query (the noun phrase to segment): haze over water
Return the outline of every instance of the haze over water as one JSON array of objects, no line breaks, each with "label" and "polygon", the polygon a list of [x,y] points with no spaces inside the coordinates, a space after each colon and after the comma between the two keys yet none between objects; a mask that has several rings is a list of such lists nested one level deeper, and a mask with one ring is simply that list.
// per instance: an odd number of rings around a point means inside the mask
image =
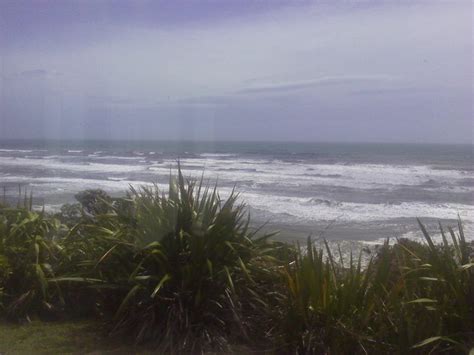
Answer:
[{"label": "haze over water", "polygon": [[155,183],[166,192],[170,174],[176,172],[178,158],[185,175],[200,178],[203,172],[206,181],[213,185],[217,181],[222,197],[228,195],[234,186],[248,205],[255,225],[268,221],[273,228],[283,230],[283,234],[294,238],[324,233],[325,238],[374,241],[384,237],[416,236],[417,230],[415,217],[420,217],[433,227],[437,218],[450,223],[460,215],[469,231],[474,223],[474,175],[472,145],[363,144],[311,143],[218,142],[198,143],[194,142],[24,141],[5,141],[0,143],[0,186],[5,186],[8,198],[17,198],[19,184],[33,192],[36,205],[55,211],[62,203],[74,202],[74,194],[82,190],[100,188],[115,196],[124,195],[129,186]]}]

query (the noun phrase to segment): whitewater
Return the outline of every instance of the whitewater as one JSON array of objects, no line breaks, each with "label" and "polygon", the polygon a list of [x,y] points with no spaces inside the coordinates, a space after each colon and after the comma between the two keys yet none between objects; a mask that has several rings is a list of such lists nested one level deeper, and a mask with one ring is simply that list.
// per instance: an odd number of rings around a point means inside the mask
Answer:
[{"label": "whitewater", "polygon": [[352,144],[320,143],[316,144],[248,142],[233,143],[153,142],[113,142],[99,141],[77,142],[55,141],[2,141],[0,145],[0,185],[8,199],[17,198],[19,187],[33,193],[35,206],[55,211],[64,203],[73,202],[75,193],[87,189],[102,189],[114,196],[122,196],[130,186],[155,184],[165,191],[171,174],[176,174],[178,159],[185,176],[198,179],[203,176],[206,183],[217,184],[223,198],[235,188],[240,194],[240,200],[247,204],[255,225],[264,224],[280,230],[286,239],[301,238],[310,234],[331,239],[376,241],[387,237],[416,237],[416,217],[422,218],[433,231],[439,220],[448,225],[454,224],[459,214],[468,230],[472,230],[474,223],[474,177],[472,146]]}]

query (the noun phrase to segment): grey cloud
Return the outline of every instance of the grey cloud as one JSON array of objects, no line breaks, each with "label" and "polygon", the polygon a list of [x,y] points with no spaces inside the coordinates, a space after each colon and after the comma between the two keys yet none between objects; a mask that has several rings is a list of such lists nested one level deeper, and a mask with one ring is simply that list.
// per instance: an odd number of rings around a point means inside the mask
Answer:
[{"label": "grey cloud", "polygon": [[129,110],[142,110],[165,109],[167,108],[171,109],[196,108],[210,108],[222,106],[227,104],[233,99],[229,96],[197,96],[177,99],[173,98],[158,101],[136,100],[129,98],[114,96],[89,95],[87,98],[90,105],[96,109]]},{"label": "grey cloud", "polygon": [[4,75],[3,78],[7,80],[24,79],[33,79],[51,77],[64,75],[60,72],[52,70],[38,69],[30,69],[32,70],[27,70],[19,72],[14,73],[9,75]]},{"label": "grey cloud", "polygon": [[266,93],[288,91],[298,90],[317,87],[342,85],[366,83],[381,82],[393,81],[397,79],[387,75],[370,75],[366,76],[341,76],[325,77],[302,81],[268,84],[259,86],[249,87],[236,91],[240,94]]},{"label": "grey cloud", "polygon": [[100,104],[131,104],[134,102],[132,99],[124,97],[119,96],[105,95],[89,95],[88,94],[87,99],[93,102]]},{"label": "grey cloud", "polygon": [[43,69],[36,69],[34,70],[29,70],[18,73],[18,77],[27,78],[32,78],[43,77],[47,75],[49,73],[45,70]]},{"label": "grey cloud", "polygon": [[404,87],[395,87],[393,88],[387,88],[365,89],[355,90],[350,92],[351,95],[368,95],[372,96],[373,95],[383,95],[388,94],[386,95],[399,94],[403,95],[405,94],[409,95],[412,94],[431,93],[440,91],[439,89],[433,88],[426,88]]},{"label": "grey cloud", "polygon": [[176,101],[175,102],[176,104],[195,105],[200,105],[204,104],[211,105],[217,105],[215,106],[226,104],[232,99],[230,96],[226,95],[210,95],[206,96],[198,96],[183,98]]}]

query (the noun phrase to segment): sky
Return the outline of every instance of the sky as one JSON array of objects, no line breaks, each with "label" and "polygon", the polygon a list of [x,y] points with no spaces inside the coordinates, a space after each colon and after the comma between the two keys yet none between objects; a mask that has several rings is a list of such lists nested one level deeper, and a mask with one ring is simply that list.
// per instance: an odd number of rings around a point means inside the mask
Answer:
[{"label": "sky", "polygon": [[205,140],[230,141],[305,141],[450,143],[473,143],[473,1],[370,1],[236,0],[110,1],[102,0],[34,1],[0,0],[0,139],[16,138],[59,139]]}]

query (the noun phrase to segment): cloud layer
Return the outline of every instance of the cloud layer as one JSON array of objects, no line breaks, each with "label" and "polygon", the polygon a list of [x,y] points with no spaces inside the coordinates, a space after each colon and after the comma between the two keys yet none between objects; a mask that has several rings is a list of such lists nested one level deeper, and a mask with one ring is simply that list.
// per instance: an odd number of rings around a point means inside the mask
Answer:
[{"label": "cloud layer", "polygon": [[461,142],[468,143],[472,141],[472,71],[471,2],[448,2],[390,3],[355,2],[315,3],[230,1],[227,5],[211,6],[213,2],[178,2],[174,5],[125,2],[113,7],[106,2],[36,2],[0,2],[0,47],[1,69],[0,114],[0,138],[63,138],[261,140]]}]

